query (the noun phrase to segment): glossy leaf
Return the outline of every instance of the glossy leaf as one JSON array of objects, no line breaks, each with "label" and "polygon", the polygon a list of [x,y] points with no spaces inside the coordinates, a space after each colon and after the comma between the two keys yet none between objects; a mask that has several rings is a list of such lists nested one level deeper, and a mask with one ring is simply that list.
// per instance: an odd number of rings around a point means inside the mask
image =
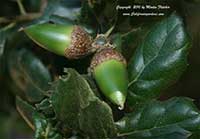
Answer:
[{"label": "glossy leaf", "polygon": [[184,139],[190,136],[194,133],[198,131],[199,133],[200,129],[200,112],[193,103],[191,99],[187,98],[173,98],[163,102],[157,101],[152,101],[137,109],[135,112],[128,114],[123,118],[117,122],[116,123],[120,133],[119,136],[123,136],[124,138],[149,139],[174,139],[172,138]]},{"label": "glossy leaf", "polygon": [[117,33],[112,36],[111,37],[111,42],[114,46],[118,52],[122,52],[122,35],[119,33]]},{"label": "glossy leaf", "polygon": [[23,93],[21,96],[21,94],[17,94],[19,95],[23,98],[30,102],[38,102],[48,95],[46,91],[49,87],[49,82],[51,82],[51,78],[50,74],[48,70],[38,58],[31,52],[26,49],[21,49],[17,50],[14,50],[9,54],[8,65],[9,70],[11,77],[18,87],[19,88],[20,88]]},{"label": "glossy leaf", "polygon": [[94,95],[93,91],[90,88],[86,80],[74,70],[72,69],[67,69],[66,71],[67,75],[63,76],[53,84],[52,96],[51,98],[52,104],[56,114],[57,119],[60,120],[64,127],[70,129],[81,131],[92,138],[101,138],[112,137],[116,135],[116,132],[114,124],[112,112],[109,106]]},{"label": "glossy leaf", "polygon": [[121,35],[122,39],[122,53],[125,58],[129,61],[132,56],[134,51],[135,51],[136,47],[140,45],[142,42],[144,38],[144,37],[147,33],[150,28],[152,23],[147,22],[149,23],[140,26],[136,28],[133,28],[129,31],[128,32]]},{"label": "glossy leaf", "polygon": [[162,90],[166,88],[176,82],[186,68],[187,66],[187,61],[188,49],[190,46],[190,40],[185,30],[184,25],[182,19],[175,13],[166,19],[158,23],[152,28],[149,31],[145,37],[142,44],[138,47],[134,55],[131,59],[128,66],[129,77],[130,81],[129,85],[129,89],[128,104],[133,105],[150,99],[159,97]]},{"label": "glossy leaf", "polygon": [[6,68],[6,56],[7,52],[9,49],[7,45],[8,41],[7,40],[11,38],[11,36],[15,33],[16,29],[16,28],[15,24],[10,24],[5,26],[1,28],[0,29],[0,79],[5,76],[6,79],[6,74],[4,73],[7,73]]}]

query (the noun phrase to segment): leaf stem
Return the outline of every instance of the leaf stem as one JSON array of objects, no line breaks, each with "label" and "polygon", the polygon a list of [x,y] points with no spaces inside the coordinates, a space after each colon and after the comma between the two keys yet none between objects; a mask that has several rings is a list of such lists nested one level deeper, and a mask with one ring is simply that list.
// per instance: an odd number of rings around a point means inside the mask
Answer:
[{"label": "leaf stem", "polygon": [[22,15],[26,15],[26,11],[22,3],[22,0],[18,0],[15,2],[17,2],[20,12]]},{"label": "leaf stem", "polygon": [[11,23],[2,28],[3,31],[5,31],[15,26],[17,24],[14,22]]},{"label": "leaf stem", "polygon": [[48,135],[50,130],[50,125],[51,127],[50,123],[48,123],[45,133],[45,139],[48,139]]},{"label": "leaf stem", "polygon": [[122,37],[122,38],[128,35],[129,33],[134,32],[135,32],[141,29],[141,27],[137,27],[139,28],[133,28],[129,31],[121,35]]},{"label": "leaf stem", "polygon": [[35,19],[41,16],[43,14],[41,13],[27,13],[29,14],[21,15],[17,16],[13,18],[14,17],[0,17],[0,24],[4,24],[13,22],[17,22],[28,21]]},{"label": "leaf stem", "polygon": [[112,32],[115,27],[115,25],[113,25],[105,34],[104,36],[107,38]]}]

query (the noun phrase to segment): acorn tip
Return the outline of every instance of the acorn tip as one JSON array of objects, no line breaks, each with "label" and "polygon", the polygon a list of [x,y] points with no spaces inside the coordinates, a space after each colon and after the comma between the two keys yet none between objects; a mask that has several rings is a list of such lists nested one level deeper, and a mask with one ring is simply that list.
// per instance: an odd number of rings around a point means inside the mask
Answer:
[{"label": "acorn tip", "polygon": [[18,32],[24,31],[26,29],[24,27],[20,27],[18,30]]},{"label": "acorn tip", "polygon": [[123,110],[124,108],[124,104],[120,104],[118,107],[119,110]]}]

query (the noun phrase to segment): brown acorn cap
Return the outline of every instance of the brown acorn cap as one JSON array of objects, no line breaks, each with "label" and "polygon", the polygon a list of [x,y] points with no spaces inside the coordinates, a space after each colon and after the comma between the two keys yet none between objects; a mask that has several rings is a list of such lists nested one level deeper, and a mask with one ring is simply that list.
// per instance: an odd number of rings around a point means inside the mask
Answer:
[{"label": "brown acorn cap", "polygon": [[106,61],[113,59],[121,62],[124,63],[125,67],[127,64],[127,63],[125,59],[122,55],[122,54],[112,48],[107,47],[96,53],[92,59],[90,66],[90,69],[92,73],[96,66],[97,66]]},{"label": "brown acorn cap", "polygon": [[90,53],[94,51],[91,46],[92,41],[92,37],[80,26],[75,25],[71,34],[71,41],[70,45],[65,51],[65,56],[70,59],[77,59],[84,56],[89,54]]}]

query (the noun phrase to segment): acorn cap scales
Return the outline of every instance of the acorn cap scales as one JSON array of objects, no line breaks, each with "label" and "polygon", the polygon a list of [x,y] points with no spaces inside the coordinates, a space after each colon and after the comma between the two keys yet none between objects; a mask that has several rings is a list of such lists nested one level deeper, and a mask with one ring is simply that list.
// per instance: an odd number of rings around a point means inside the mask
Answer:
[{"label": "acorn cap scales", "polygon": [[61,25],[55,24],[46,23],[42,24],[39,24],[28,27],[24,29],[25,33],[35,42],[40,46],[46,49],[59,55],[65,56],[66,57],[70,59],[76,59],[84,56],[95,51],[91,46],[92,41],[92,37],[80,26],[76,25]]}]

